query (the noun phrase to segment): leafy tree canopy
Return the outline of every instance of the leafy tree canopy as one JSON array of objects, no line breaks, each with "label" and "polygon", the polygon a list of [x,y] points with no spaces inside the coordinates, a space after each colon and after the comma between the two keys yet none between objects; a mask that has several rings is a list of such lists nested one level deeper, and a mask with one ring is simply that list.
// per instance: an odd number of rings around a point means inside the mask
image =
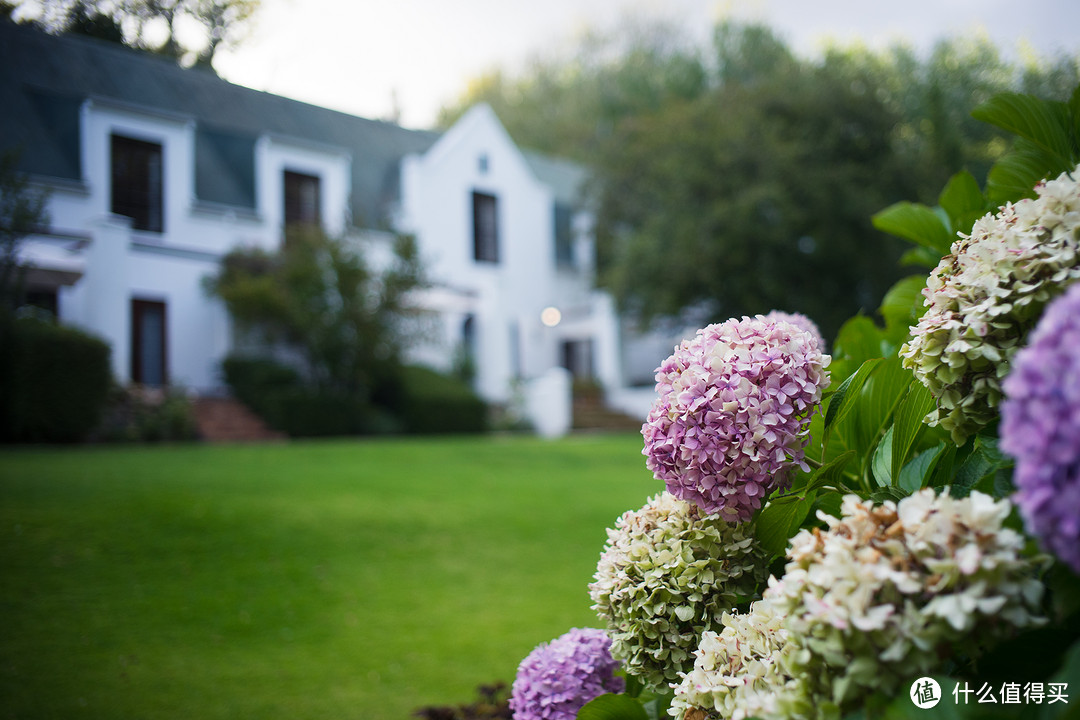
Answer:
[{"label": "leafy tree canopy", "polygon": [[315,227],[291,227],[279,252],[271,253],[254,247],[233,250],[223,260],[219,273],[208,281],[208,290],[223,300],[236,323],[264,345],[283,348],[301,359],[306,376],[318,389],[362,399],[371,399],[371,393],[395,376],[409,328],[408,319],[418,313],[408,302],[409,293],[423,285],[416,244],[408,235],[396,238],[394,263],[382,273],[372,270],[355,244],[329,236]]},{"label": "leafy tree canopy", "polygon": [[88,35],[172,57],[184,64],[212,69],[212,63],[217,49],[234,45],[242,39],[245,26],[260,7],[261,0],[60,0],[52,3],[39,0],[23,0],[14,4],[6,3],[8,16],[25,19],[50,32]]},{"label": "leafy tree canopy", "polygon": [[807,313],[830,338],[844,319],[859,312],[873,313],[887,288],[905,272],[895,264],[902,251],[898,241],[874,229],[868,218],[879,209],[905,197],[933,204],[944,182],[962,168],[981,178],[1010,145],[1005,131],[971,118],[972,109],[1001,91],[1018,90],[1064,100],[1080,77],[1076,58],[1006,60],[987,40],[943,40],[926,58],[901,45],[880,52],[858,47],[833,47],[814,60],[798,58],[766,26],[719,23],[707,48],[696,45],[670,29],[631,29],[611,37],[588,36],[573,53],[538,59],[519,77],[495,72],[476,82],[458,104],[444,110],[441,121],[447,125],[474,102],[488,102],[520,145],[579,160],[592,170],[601,278],[625,309],[645,321],[694,309],[698,322],[778,309]]}]

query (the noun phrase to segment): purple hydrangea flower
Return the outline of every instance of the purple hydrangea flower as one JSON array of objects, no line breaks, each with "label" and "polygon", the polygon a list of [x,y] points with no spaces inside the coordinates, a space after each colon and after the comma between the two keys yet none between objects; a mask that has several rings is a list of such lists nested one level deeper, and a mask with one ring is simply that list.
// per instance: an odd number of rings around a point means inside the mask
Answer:
[{"label": "purple hydrangea flower", "polygon": [[811,334],[817,342],[819,348],[824,353],[826,346],[825,341],[816,323],[808,317],[800,313],[790,313],[778,310],[773,310],[765,315],[764,318],[771,321],[785,321],[790,323]]},{"label": "purple hydrangea flower", "polygon": [[642,429],[647,466],[672,494],[726,520],[748,521],[769,493],[788,484],[792,466],[806,467],[803,458],[811,415],[830,379],[825,368],[831,359],[822,353],[815,337],[789,322],[760,317],[735,319],[702,328],[692,340],[684,341],[656,372],[658,396]]},{"label": "purple hydrangea flower", "polygon": [[1029,337],[1028,345],[1017,353],[1010,372],[1003,384],[1005,399],[1002,405],[1001,448],[1016,459],[1014,478],[1018,491],[1014,497],[1030,533],[1041,540],[1044,546],[1076,571],[1080,573],[1080,283],[1076,283],[1062,296],[1050,304]]},{"label": "purple hydrangea flower", "polygon": [[606,693],[621,693],[625,687],[625,679],[613,675],[619,664],[610,654],[610,640],[604,631],[597,629],[583,629],[575,628],[549,643],[539,645],[520,664],[512,689],[510,704],[515,720],[574,720],[582,707],[594,698]]}]

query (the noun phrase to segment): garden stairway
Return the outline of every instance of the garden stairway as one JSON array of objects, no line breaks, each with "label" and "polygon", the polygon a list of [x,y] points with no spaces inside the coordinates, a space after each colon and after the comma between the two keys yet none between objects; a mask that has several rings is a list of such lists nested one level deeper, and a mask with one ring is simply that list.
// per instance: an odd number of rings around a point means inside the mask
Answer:
[{"label": "garden stairway", "polygon": [[215,443],[279,441],[287,438],[284,434],[271,429],[247,407],[234,398],[224,397],[204,397],[194,400],[193,409],[198,435],[205,441]]},{"label": "garden stairway", "polygon": [[575,389],[572,408],[572,431],[595,431],[614,432],[633,431],[640,432],[642,425],[642,421],[609,408],[604,404],[602,392],[586,390]]}]

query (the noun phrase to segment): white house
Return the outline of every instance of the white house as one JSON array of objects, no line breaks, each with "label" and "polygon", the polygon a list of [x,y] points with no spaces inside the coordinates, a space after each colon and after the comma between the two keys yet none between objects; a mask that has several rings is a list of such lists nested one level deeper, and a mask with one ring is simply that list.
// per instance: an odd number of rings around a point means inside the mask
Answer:
[{"label": "white house", "polygon": [[78,325],[105,338],[113,348],[113,372],[120,382],[180,386],[202,394],[221,391],[220,363],[234,345],[231,322],[221,303],[205,294],[202,279],[215,272],[223,255],[240,244],[277,248],[287,222],[313,221],[362,245],[373,258],[384,252],[394,231],[414,234],[433,285],[419,300],[438,317],[437,331],[411,359],[447,370],[457,352],[471,353],[478,392],[489,401],[507,403],[522,384],[566,370],[575,376],[595,378],[614,395],[622,385],[618,323],[610,298],[594,288],[591,219],[581,200],[582,168],[519,150],[488,106],[476,106],[445,134],[404,129],[232,85],[205,71],[181,68],[167,60],[94,39],[50,35],[0,21],[0,150],[21,150],[21,166],[35,182],[50,189],[50,225],[23,244],[31,301],[51,308],[62,322]]}]

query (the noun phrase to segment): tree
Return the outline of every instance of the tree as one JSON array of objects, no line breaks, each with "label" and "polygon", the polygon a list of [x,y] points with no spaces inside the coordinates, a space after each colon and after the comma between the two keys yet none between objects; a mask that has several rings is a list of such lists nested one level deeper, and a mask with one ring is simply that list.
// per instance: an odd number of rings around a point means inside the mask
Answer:
[{"label": "tree", "polygon": [[220,271],[208,284],[210,292],[223,299],[235,322],[270,345],[278,344],[295,352],[302,360],[302,371],[310,383],[322,392],[342,394],[363,402],[371,400],[378,389],[396,376],[407,335],[407,320],[418,313],[408,302],[408,295],[423,283],[415,241],[406,235],[396,238],[394,265],[380,274],[370,269],[358,249],[315,228],[298,226],[290,229],[280,251],[271,253],[258,249],[235,249],[223,259]]},{"label": "tree", "polygon": [[[25,0],[17,7],[35,20],[30,20],[50,32],[89,35],[172,57],[186,65],[194,65],[210,69],[216,52],[221,48],[236,44],[241,38],[244,27],[259,9],[262,0],[63,0],[47,3]],[[193,43],[184,43],[182,26],[198,30],[199,39]]]},{"label": "tree", "polygon": [[515,78],[497,70],[477,78],[458,102],[441,110],[438,125],[449,128],[470,106],[483,101],[491,106],[519,146],[589,163],[599,143],[625,118],[697,97],[706,89],[709,75],[697,49],[692,47],[669,26],[625,26],[620,34],[606,35],[592,34],[585,36],[571,54],[535,58],[525,74]]},{"label": "tree", "polygon": [[[982,177],[1007,148],[1005,132],[972,119],[971,111],[990,96],[1009,89],[1049,88],[1049,96],[1064,100],[1078,75],[1076,58],[1026,62],[1022,67],[1005,61],[989,41],[946,40],[924,59],[902,45],[878,52],[855,47],[833,47],[819,60],[798,59],[767,27],[724,22],[716,27],[710,49],[700,50],[669,31],[587,39],[573,54],[538,61],[519,77],[493,72],[467,94],[461,105],[483,100],[492,106],[518,144],[573,158],[591,168],[601,280],[638,320],[680,315],[688,309],[716,313],[716,319],[777,308],[802,311],[814,317],[828,337],[851,313],[872,311],[898,273],[899,244],[872,228],[869,218],[877,209],[905,197],[933,203],[944,181],[962,168]],[[444,121],[452,121],[460,106],[446,111]]]},{"label": "tree", "polygon": [[14,310],[22,299],[23,285],[22,279],[23,271],[19,264],[18,252],[21,242],[26,236],[48,224],[49,216],[46,207],[48,193],[31,187],[26,176],[18,171],[18,153],[10,151],[0,156],[0,314]]},{"label": "tree", "polygon": [[874,309],[882,294],[897,278],[901,245],[874,230],[869,219],[874,210],[903,195],[899,162],[887,138],[896,118],[884,108],[817,70],[808,70],[751,86],[727,85],[694,102],[629,121],[614,135],[594,164],[598,187],[597,230],[604,280],[627,311],[642,320],[675,315],[692,306],[717,319],[778,309],[803,312],[817,321],[828,338],[854,312]]}]

